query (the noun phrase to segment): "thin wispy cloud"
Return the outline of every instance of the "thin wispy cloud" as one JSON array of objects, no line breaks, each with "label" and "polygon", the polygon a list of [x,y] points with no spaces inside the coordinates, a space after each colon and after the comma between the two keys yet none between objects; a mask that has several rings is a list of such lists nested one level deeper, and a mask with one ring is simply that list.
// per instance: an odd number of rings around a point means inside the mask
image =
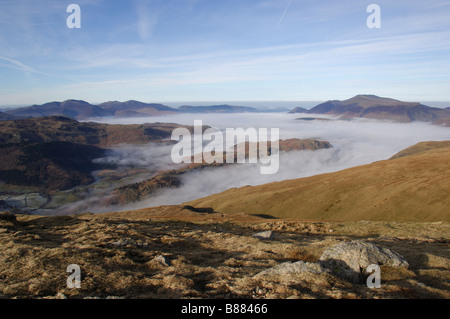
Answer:
[{"label": "thin wispy cloud", "polygon": [[152,2],[144,1],[136,1],[136,9],[137,20],[136,24],[137,26],[137,30],[141,39],[145,41],[149,39],[152,35],[155,28],[158,22],[158,14],[153,11],[149,6]]},{"label": "thin wispy cloud", "polygon": [[[447,83],[442,77],[443,72],[450,72],[448,61],[450,54],[448,17],[450,13],[447,1],[434,0],[427,3],[411,3],[407,1],[379,1],[382,11],[382,28],[378,30],[367,29],[366,4],[353,1],[287,1],[265,0],[246,2],[235,0],[225,1],[147,1],[137,0],[129,2],[88,1],[79,3],[82,8],[82,29],[70,31],[64,23],[68,15],[64,2],[52,0],[42,2],[8,1],[0,3],[0,55],[13,61],[2,60],[0,66],[16,73],[15,81],[1,81],[0,86],[19,91],[26,73],[32,73],[36,78],[34,82],[27,82],[38,92],[51,92],[63,96],[98,100],[96,89],[102,88],[102,95],[110,95],[110,99],[136,99],[142,96],[156,96],[163,99],[199,99],[201,93],[207,95],[203,99],[223,100],[236,99],[228,94],[240,94],[239,99],[247,92],[246,99],[285,99],[324,99],[323,93],[345,95],[343,83],[351,85],[347,90],[365,90],[371,86],[387,93],[393,90],[392,83],[383,86],[380,70],[385,70],[399,91],[417,94],[417,88],[423,87],[423,99],[433,99],[434,95],[447,96],[436,89]],[[17,94],[3,97],[5,103],[35,103],[36,101],[17,101]],[[66,84],[78,84],[77,90],[62,94]],[[53,80],[59,77],[71,80],[61,84]],[[89,92],[82,83],[94,85]],[[123,89],[117,88],[119,81],[126,83]],[[159,91],[147,86],[157,85]]]},{"label": "thin wispy cloud", "polygon": [[[318,76],[313,73],[324,73],[328,76],[341,74],[344,66],[347,74],[358,75],[365,72],[371,75],[382,75],[401,73],[405,76],[422,73],[428,70],[438,74],[443,74],[450,63],[443,58],[432,61],[428,60],[414,61],[404,60],[405,55],[410,55],[419,52],[449,49],[449,44],[444,40],[450,35],[448,31],[430,34],[423,34],[412,36],[399,36],[347,41],[335,41],[312,43],[303,45],[279,46],[205,53],[200,55],[176,56],[164,58],[149,58],[141,57],[133,59],[125,56],[114,59],[103,58],[99,55],[98,60],[87,61],[85,67],[100,67],[110,65],[122,64],[129,69],[134,69],[138,72],[132,76],[126,76],[113,80],[102,80],[85,82],[85,86],[92,87],[99,86],[104,87],[110,85],[115,88],[119,85],[132,86],[159,86],[205,84],[231,82],[275,80],[293,79],[313,79]],[[388,57],[391,61],[388,63],[378,58],[379,54],[390,49]],[[341,61],[341,65],[335,66],[334,59]],[[151,70],[153,74],[149,76],[144,70]],[[383,64],[388,65],[385,69],[378,67]],[[428,41],[432,41],[431,45],[423,45]],[[291,75],[296,69],[298,74]],[[127,51],[126,46],[121,49]]]},{"label": "thin wispy cloud", "polygon": [[0,60],[8,62],[6,63],[8,64],[3,64],[3,66],[9,67],[27,72],[36,72],[33,68],[26,65],[16,60],[1,56],[0,55]]}]

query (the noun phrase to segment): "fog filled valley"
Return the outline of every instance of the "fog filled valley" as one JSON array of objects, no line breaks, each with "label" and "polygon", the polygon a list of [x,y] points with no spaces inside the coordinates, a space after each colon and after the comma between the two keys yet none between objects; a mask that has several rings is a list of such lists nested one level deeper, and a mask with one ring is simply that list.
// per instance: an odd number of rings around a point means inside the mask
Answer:
[{"label": "fog filled valley", "polygon": [[224,132],[226,128],[278,128],[280,140],[295,138],[328,141],[332,147],[324,149],[310,150],[293,150],[289,152],[280,152],[278,171],[274,174],[260,174],[260,163],[244,163],[190,170],[179,176],[180,184],[175,187],[160,187],[146,197],[124,203],[120,203],[110,198],[117,187],[147,180],[159,172],[180,168],[187,164],[174,164],[171,158],[171,152],[175,142],[166,137],[167,143],[160,143],[121,144],[108,147],[105,156],[93,160],[94,163],[110,165],[115,168],[92,172],[96,180],[91,184],[53,193],[50,201],[37,193],[26,189],[22,195],[16,187],[14,194],[0,197],[7,203],[32,213],[43,214],[68,214],[84,212],[96,213],[128,210],[161,205],[179,204],[233,188],[249,185],[256,185],[338,171],[343,169],[388,159],[398,152],[419,142],[450,140],[449,128],[422,122],[403,123],[381,120],[356,118],[344,119],[334,116],[320,114],[314,119],[311,114],[265,113],[234,113],[230,114],[181,114],[133,118],[106,118],[85,120],[109,124],[177,123],[192,127],[195,120],[202,120],[202,125]]},{"label": "fog filled valley", "polygon": [[[280,154],[279,172],[271,175],[261,175],[257,164],[240,164],[208,169],[200,172],[196,171],[188,173],[182,177],[182,184],[181,188],[163,190],[151,198],[129,206],[112,208],[113,211],[133,209],[152,206],[171,204],[179,204],[197,198],[220,192],[233,187],[239,187],[247,185],[255,185],[331,172],[376,161],[388,159],[401,150],[422,141],[437,141],[450,139],[450,133],[448,128],[434,126],[424,123],[396,123],[385,121],[359,119],[322,121],[324,120],[306,121],[296,120],[302,114],[272,114],[202,115],[204,125],[208,125],[222,130],[229,127],[257,128],[262,127],[270,128],[277,126],[280,130],[280,139],[295,138],[303,139],[310,138],[329,141],[333,148],[314,151],[296,151]],[[158,160],[166,159],[163,164],[170,163],[170,149],[166,146],[147,148],[141,146],[131,149],[127,145],[124,149],[118,148],[113,151],[112,160],[118,160],[119,165],[127,166],[127,161],[139,160],[141,165],[148,160],[148,164],[153,165],[158,164]],[[195,116],[176,116],[153,118],[152,121],[173,122],[192,126],[194,120],[199,118]],[[114,120],[110,123],[131,123],[138,119],[127,120]],[[150,119],[139,119],[142,124]],[[101,207],[98,211],[105,211]],[[151,161],[156,157],[157,161]]]}]

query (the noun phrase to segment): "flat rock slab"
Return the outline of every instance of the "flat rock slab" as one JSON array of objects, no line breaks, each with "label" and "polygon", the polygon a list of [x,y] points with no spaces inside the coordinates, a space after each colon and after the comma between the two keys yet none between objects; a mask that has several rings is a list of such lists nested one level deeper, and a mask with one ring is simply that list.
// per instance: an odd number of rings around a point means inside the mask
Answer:
[{"label": "flat rock slab", "polygon": [[341,243],[324,251],[319,260],[321,266],[330,270],[332,274],[352,282],[357,283],[362,281],[364,272],[368,266],[372,264],[381,265],[385,265],[395,267],[404,267],[409,268],[409,263],[399,254],[386,248],[383,248],[371,243],[363,241],[353,241]]},{"label": "flat rock slab", "polygon": [[325,250],[320,258],[318,263],[314,263],[301,261],[293,262],[285,262],[256,274],[255,277],[266,275],[280,275],[306,273],[312,273],[316,274],[329,273],[336,276],[353,283],[362,283],[364,278],[364,273],[369,265],[373,264],[378,265],[385,265],[393,267],[404,267],[409,268],[409,264],[401,255],[386,248],[380,247],[368,242],[360,241],[343,242]]},{"label": "flat rock slab", "polygon": [[260,239],[273,239],[274,237],[274,233],[271,231],[270,230],[266,231],[260,232],[253,234],[253,237]]}]

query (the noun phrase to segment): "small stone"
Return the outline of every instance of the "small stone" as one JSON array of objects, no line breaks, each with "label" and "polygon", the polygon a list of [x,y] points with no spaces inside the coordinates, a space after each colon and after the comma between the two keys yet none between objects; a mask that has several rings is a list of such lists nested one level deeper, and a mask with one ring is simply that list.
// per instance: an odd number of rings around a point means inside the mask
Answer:
[{"label": "small stone", "polygon": [[158,255],[158,256],[151,260],[154,262],[156,262],[164,266],[170,266],[171,264],[171,260],[169,258],[162,255]]},{"label": "small stone", "polygon": [[55,297],[57,299],[68,299],[66,295],[61,292],[58,292]]},{"label": "small stone", "polygon": [[274,235],[272,231],[269,230],[267,231],[260,232],[253,234],[253,237],[260,239],[273,239],[274,237]]},{"label": "small stone", "polygon": [[137,247],[144,248],[148,247],[148,243],[140,241],[137,241],[133,239],[127,238],[123,238],[117,241],[111,242],[111,246],[112,245],[119,247],[123,247],[132,246]]}]

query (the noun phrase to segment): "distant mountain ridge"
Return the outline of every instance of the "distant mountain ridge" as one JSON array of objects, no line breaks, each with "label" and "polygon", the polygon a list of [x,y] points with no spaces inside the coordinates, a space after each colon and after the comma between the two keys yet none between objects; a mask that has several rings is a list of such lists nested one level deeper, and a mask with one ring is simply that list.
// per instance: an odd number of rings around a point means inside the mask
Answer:
[{"label": "distant mountain ridge", "polygon": [[179,107],[178,109],[180,112],[193,113],[234,113],[253,112],[257,112],[258,110],[252,107],[238,106],[225,105],[227,104],[223,105],[201,106],[194,106],[184,105]]},{"label": "distant mountain ridge", "polygon": [[[170,107],[160,103],[146,103],[134,100],[122,102],[118,101],[110,101],[94,105],[85,101],[72,99],[61,102],[51,102],[40,105],[35,105],[6,110],[0,113],[0,121],[23,118],[53,116],[63,116],[78,120],[83,120],[107,117],[145,117],[172,114],[187,113],[245,113],[272,112],[267,109],[259,109],[252,107],[223,104],[204,106],[183,105],[177,108]],[[358,95],[346,100],[331,100],[317,105],[309,110],[300,106],[293,109],[288,113],[301,113],[338,115],[345,118],[355,117],[393,120],[401,122],[423,121],[430,122],[437,125],[450,126],[450,107],[444,108],[432,107],[415,102],[405,102],[389,98],[380,97],[373,95]]]},{"label": "distant mountain ridge", "polygon": [[130,100],[125,102],[113,101],[106,102],[99,104],[99,107],[107,111],[112,113],[112,116],[129,117],[139,117],[159,115],[177,113],[178,111],[168,106],[162,104],[152,103],[145,103],[138,101],[134,100]]},{"label": "distant mountain ridge", "polygon": [[82,100],[75,100],[71,99],[61,102],[54,101],[40,105],[35,105],[11,109],[6,112],[0,112],[0,121],[14,119],[35,117],[58,116],[63,116],[78,120],[107,117],[144,117],[171,114],[184,113],[231,113],[254,112],[265,112],[252,107],[238,106],[229,105],[193,106],[184,105],[177,108],[173,108],[162,104],[154,103],[146,103],[134,100],[122,102],[118,101],[110,101],[94,105]]},{"label": "distant mountain ridge", "polygon": [[[306,112],[310,114],[318,114],[339,115],[345,118],[350,118],[354,117],[363,118],[382,119],[393,120],[401,122],[407,122],[420,121],[433,122],[441,120],[450,116],[450,110],[427,106],[416,102],[405,102],[389,98],[379,97],[375,95],[358,95],[346,100],[332,100],[319,104]],[[304,113],[304,109],[298,112],[295,108],[289,113]]]},{"label": "distant mountain ridge", "polygon": [[289,113],[307,113],[308,111],[308,109],[301,107],[297,107],[289,111]]},{"label": "distant mountain ridge", "polygon": [[6,113],[16,116],[29,117],[41,117],[57,115],[64,116],[76,119],[86,119],[92,117],[99,117],[112,116],[113,113],[95,105],[90,104],[87,102],[79,100],[67,100],[63,102],[51,102],[40,105],[34,105],[27,107],[23,107],[11,110]]}]

